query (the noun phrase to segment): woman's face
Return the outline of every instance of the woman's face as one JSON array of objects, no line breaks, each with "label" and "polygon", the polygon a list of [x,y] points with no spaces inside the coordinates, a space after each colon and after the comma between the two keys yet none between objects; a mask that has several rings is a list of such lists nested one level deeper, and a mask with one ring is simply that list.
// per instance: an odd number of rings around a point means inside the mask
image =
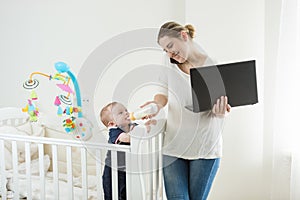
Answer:
[{"label": "woman's face", "polygon": [[171,58],[175,60],[180,63],[184,63],[187,60],[188,56],[188,45],[187,40],[184,39],[184,37],[177,38],[173,37],[165,36],[161,38],[158,40],[159,44],[168,55]]}]

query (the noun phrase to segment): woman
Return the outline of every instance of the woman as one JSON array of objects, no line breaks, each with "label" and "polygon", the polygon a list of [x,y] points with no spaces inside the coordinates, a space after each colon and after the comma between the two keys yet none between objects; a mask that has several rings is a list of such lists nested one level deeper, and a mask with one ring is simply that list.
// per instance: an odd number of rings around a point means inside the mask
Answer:
[{"label": "woman", "polygon": [[167,105],[168,111],[166,133],[164,138],[163,151],[163,160],[164,166],[163,170],[165,187],[166,193],[168,200],[176,199],[189,200],[200,200],[207,199],[212,184],[219,167],[220,158],[222,154],[222,138],[221,133],[225,114],[231,110],[226,96],[220,97],[214,105],[211,111],[198,113],[194,113],[184,107],[192,104],[192,99],[190,83],[190,68],[199,67],[213,64],[212,60],[206,55],[201,50],[197,44],[193,41],[195,30],[192,25],[183,26],[175,22],[167,22],[161,26],[158,36],[158,43],[166,53],[168,57],[168,67],[163,69],[162,75],[160,75],[161,89],[154,97],[153,101],[146,102],[142,107],[151,103],[156,103],[160,109]]}]

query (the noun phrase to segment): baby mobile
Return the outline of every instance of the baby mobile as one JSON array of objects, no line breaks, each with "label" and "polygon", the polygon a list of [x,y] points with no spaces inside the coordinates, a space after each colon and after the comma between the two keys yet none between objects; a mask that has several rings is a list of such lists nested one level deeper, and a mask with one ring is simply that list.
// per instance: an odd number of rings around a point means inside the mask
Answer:
[{"label": "baby mobile", "polygon": [[[67,64],[63,62],[55,62],[55,68],[57,72],[53,75],[48,75],[44,73],[38,72],[34,72],[30,74],[29,80],[24,82],[23,86],[26,90],[30,90],[30,96],[27,101],[27,105],[22,110],[23,112],[27,112],[29,116],[30,121],[38,121],[39,111],[36,102],[39,99],[35,90],[39,85],[39,81],[37,79],[33,79],[33,75],[40,75],[46,77],[50,80],[55,80],[60,83],[55,84],[66,94],[61,94],[55,97],[54,101],[54,105],[57,106],[57,116],[65,116],[65,119],[63,121],[63,126],[66,132],[74,134],[75,138],[79,139],[88,140],[91,136],[91,126],[89,122],[83,117],[82,112],[82,108],[81,97],[78,83],[76,78],[72,72]],[[72,95],[76,95],[77,106],[73,106],[72,99],[71,101]],[[70,86],[70,81],[72,81],[75,91],[75,93]],[[78,115],[75,118],[75,112]]]}]

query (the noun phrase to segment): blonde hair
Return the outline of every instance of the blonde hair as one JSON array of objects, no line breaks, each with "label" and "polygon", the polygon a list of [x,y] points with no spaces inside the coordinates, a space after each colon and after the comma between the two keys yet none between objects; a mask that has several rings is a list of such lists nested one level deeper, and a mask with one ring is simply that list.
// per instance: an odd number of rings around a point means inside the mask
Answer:
[{"label": "blonde hair", "polygon": [[188,24],[184,26],[183,26],[176,22],[170,21],[171,22],[167,22],[161,26],[159,31],[157,41],[163,37],[165,36],[179,38],[182,31],[183,31],[187,32],[191,39],[195,37],[195,30],[193,26],[194,25]]},{"label": "blonde hair", "polygon": [[113,121],[112,115],[111,110],[112,112],[112,107],[116,105],[118,103],[116,102],[112,102],[108,104],[101,109],[100,114],[100,118],[102,123],[107,127],[108,127],[109,123],[109,122]]}]

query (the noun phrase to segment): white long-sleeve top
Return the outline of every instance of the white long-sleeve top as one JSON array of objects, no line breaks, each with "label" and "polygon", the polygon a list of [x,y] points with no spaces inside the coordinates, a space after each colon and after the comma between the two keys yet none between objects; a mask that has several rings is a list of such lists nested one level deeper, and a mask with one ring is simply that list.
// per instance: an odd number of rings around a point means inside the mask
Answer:
[{"label": "white long-sleeve top", "polygon": [[[188,159],[196,159],[203,158],[207,159],[214,158],[218,158],[222,156],[222,136],[221,134],[223,126],[224,118],[217,118],[211,111],[195,113],[185,108],[188,105],[192,105],[192,96],[190,80],[190,76],[179,69],[177,65],[170,63],[168,58],[165,58],[165,63],[159,76],[159,81],[161,86],[158,92],[167,96],[168,97],[167,118],[166,131],[164,136],[163,149],[163,154]],[[203,66],[206,66],[214,64],[210,58],[208,58]]]}]

